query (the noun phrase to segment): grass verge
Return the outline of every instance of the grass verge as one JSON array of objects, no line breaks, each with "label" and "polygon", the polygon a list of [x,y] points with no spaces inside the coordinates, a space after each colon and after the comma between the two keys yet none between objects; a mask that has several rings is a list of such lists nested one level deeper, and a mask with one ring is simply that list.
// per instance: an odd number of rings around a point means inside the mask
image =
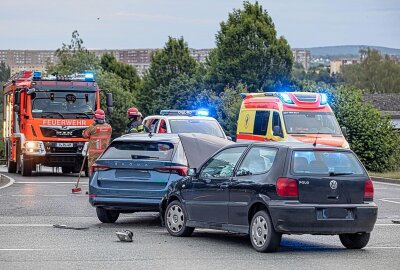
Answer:
[{"label": "grass verge", "polygon": [[380,173],[376,172],[369,172],[370,176],[381,177],[385,178],[389,178],[396,179],[400,181],[400,171],[393,171],[391,172]]}]

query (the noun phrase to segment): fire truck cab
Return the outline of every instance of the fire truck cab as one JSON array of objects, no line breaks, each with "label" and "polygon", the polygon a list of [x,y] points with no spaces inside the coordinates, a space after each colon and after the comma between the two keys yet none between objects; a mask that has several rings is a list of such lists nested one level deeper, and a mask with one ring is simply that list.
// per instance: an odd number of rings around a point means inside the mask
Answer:
[{"label": "fire truck cab", "polygon": [[261,141],[303,142],[307,143],[349,148],[349,145],[345,138],[346,128],[340,129],[339,125],[333,112],[328,103],[327,95],[322,93],[296,92],[269,92],[265,93],[258,93],[240,94],[243,98],[237,126],[237,142],[250,140]]},{"label": "fire truck cab", "polygon": [[[41,72],[23,71],[11,77],[9,81],[3,86],[3,133],[8,172],[12,173],[19,172],[24,176],[30,176],[38,164],[51,167],[62,167],[62,173],[79,172],[88,146],[88,141],[82,137],[82,131],[94,122],[93,118],[95,110],[100,108],[100,90],[95,82],[93,73],[78,74],[67,76],[56,76],[42,77]],[[112,94],[107,92],[107,103],[108,111],[112,112]]]}]

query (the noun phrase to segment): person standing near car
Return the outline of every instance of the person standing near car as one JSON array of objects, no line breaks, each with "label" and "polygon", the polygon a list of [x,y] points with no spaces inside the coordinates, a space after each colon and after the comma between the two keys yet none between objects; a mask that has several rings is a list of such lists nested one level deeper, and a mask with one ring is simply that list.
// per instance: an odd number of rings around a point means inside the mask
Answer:
[{"label": "person standing near car", "polygon": [[133,107],[131,108],[129,108],[127,112],[127,116],[130,122],[128,123],[126,131],[127,135],[129,133],[143,133],[148,132],[148,130],[142,123],[142,115],[140,111],[137,108]]},{"label": "person standing near car", "polygon": [[105,114],[103,110],[99,109],[95,111],[94,116],[95,123],[84,130],[82,134],[84,138],[89,138],[89,143],[87,152],[88,154],[88,169],[94,164],[97,159],[107,147],[110,141],[112,132],[112,128],[105,120]]}]

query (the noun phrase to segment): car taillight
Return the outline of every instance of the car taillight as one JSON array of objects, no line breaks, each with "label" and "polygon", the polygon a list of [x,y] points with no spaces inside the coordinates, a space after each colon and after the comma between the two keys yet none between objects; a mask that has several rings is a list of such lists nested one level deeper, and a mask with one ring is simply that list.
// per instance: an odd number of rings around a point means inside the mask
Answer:
[{"label": "car taillight", "polygon": [[163,167],[158,167],[154,169],[159,172],[168,173],[177,174],[181,176],[186,176],[188,168],[184,166],[167,166]]},{"label": "car taillight", "polygon": [[92,174],[97,171],[104,171],[110,169],[108,166],[99,164],[93,164],[90,168],[90,174]]},{"label": "car taillight", "polygon": [[373,200],[374,194],[374,190],[373,183],[371,179],[370,179],[366,180],[366,181],[364,185],[364,199],[371,200]]},{"label": "car taillight", "polygon": [[277,193],[279,196],[288,197],[293,197],[298,196],[298,188],[297,181],[294,179],[282,177],[279,177],[276,183],[276,189]]}]

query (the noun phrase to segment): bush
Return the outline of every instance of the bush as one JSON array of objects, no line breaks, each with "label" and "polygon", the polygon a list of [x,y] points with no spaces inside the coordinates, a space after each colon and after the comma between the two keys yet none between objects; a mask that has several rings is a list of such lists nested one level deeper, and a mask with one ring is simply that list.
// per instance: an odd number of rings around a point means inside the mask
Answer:
[{"label": "bush", "polygon": [[398,166],[397,162],[400,157],[400,136],[393,130],[393,126],[388,117],[382,116],[381,112],[372,105],[363,101],[363,95],[362,91],[352,87],[341,86],[335,92],[336,103],[334,107],[336,115],[341,126],[345,126],[348,130],[347,135],[347,139],[353,151],[357,154],[368,170],[380,172],[394,169]]}]

